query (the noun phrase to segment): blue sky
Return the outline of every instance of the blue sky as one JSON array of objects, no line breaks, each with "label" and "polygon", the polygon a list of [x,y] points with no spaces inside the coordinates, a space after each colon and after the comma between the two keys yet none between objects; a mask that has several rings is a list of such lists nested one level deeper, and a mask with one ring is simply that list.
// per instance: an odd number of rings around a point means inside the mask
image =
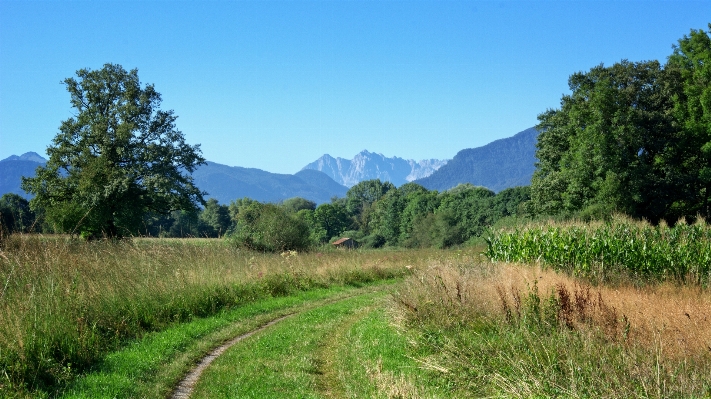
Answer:
[{"label": "blue sky", "polygon": [[163,96],[163,109],[173,109],[178,117],[177,125],[191,145],[199,143],[207,160],[234,166],[253,167],[279,173],[294,173],[325,153],[350,159],[362,149],[410,159],[451,158],[461,149],[480,146],[534,126],[538,113],[557,107],[571,73],[619,61],[665,60],[678,40],[692,29],[706,29],[711,19],[711,1],[198,1],[0,1],[0,159],[32,150],[43,155],[62,121],[72,115],[67,91],[60,82],[82,68],[100,69],[107,62],[138,69],[142,83],[152,83]]}]

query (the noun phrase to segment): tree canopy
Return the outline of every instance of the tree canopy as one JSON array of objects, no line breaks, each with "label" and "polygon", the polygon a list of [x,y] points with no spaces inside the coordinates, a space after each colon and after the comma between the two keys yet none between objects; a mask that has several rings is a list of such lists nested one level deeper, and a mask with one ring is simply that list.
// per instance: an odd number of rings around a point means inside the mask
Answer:
[{"label": "tree canopy", "polygon": [[631,62],[625,60],[608,67],[599,65],[586,72],[574,73],[569,80],[571,94],[562,96],[560,108],[546,111],[539,116],[537,152],[538,164],[531,183],[532,209],[538,213],[615,211],[656,222],[663,219],[674,223],[679,217],[709,216],[709,194],[711,190],[711,42],[707,32],[692,30],[690,36],[684,36],[664,66],[657,61]]},{"label": "tree canopy", "polygon": [[47,151],[49,159],[45,167],[38,167],[35,178],[23,178],[22,188],[35,196],[30,203],[33,209],[44,209],[46,219],[57,231],[80,234],[87,237],[119,237],[138,233],[145,216],[149,214],[167,214],[176,210],[195,211],[198,204],[205,204],[202,192],[194,185],[191,175],[197,166],[204,163],[199,146],[186,144],[182,131],[177,130],[173,111],[160,110],[161,97],[152,84],[141,86],[136,68],[128,72],[119,65],[106,64],[99,70],[82,69],[76,72],[77,77],[64,79],[76,115],[61,123],[59,131]]}]

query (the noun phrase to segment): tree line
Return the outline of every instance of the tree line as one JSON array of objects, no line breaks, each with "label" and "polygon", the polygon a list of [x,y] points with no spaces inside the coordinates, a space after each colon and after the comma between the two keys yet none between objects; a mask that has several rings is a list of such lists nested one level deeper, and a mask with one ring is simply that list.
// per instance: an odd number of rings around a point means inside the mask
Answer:
[{"label": "tree line", "polygon": [[537,152],[538,164],[531,183],[532,211],[537,214],[584,213],[598,218],[617,212],[656,223],[662,220],[673,223],[682,218],[711,217],[711,40],[707,31],[691,30],[690,34],[680,39],[665,64],[655,61],[632,62],[624,60],[607,67],[599,65],[586,72],[575,73],[568,78],[571,94],[562,96],[560,108],[549,110],[539,115]]},{"label": "tree line", "polygon": [[[427,189],[414,183],[409,183],[397,188],[391,183],[378,180],[367,180],[354,185],[343,198],[333,198],[331,202],[318,205],[312,201],[296,197],[277,203],[263,203],[247,198],[236,200],[227,205],[210,198],[201,209],[192,211],[178,210],[165,215],[154,213],[145,215],[136,231],[139,236],[168,237],[224,237],[238,245],[260,251],[300,250],[324,244],[346,235],[367,248],[377,248],[385,246],[420,247],[450,247],[481,237],[491,225],[506,217],[522,217],[526,215],[530,191],[529,187],[519,187],[507,189],[497,194],[483,187],[464,184],[443,192]],[[17,194],[6,194],[0,200],[0,214],[4,219],[2,224],[16,232],[71,232],[43,217],[43,212],[31,208],[27,200]]]}]

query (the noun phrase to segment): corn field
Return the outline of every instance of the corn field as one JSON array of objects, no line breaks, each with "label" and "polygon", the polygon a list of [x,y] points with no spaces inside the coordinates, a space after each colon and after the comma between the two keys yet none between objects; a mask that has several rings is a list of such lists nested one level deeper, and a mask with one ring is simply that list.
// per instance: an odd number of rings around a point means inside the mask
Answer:
[{"label": "corn field", "polygon": [[649,279],[671,280],[706,285],[711,281],[711,226],[702,221],[692,225],[679,223],[672,227],[662,224],[657,226],[618,218],[604,224],[557,224],[531,226],[496,233],[487,240],[486,256],[495,261],[531,263],[536,262],[574,275],[597,278],[621,271],[631,276]]}]

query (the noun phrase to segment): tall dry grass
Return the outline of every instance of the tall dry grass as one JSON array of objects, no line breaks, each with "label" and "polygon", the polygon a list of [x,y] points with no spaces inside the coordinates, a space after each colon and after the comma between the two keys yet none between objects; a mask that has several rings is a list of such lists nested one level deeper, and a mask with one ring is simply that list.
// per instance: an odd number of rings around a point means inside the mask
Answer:
[{"label": "tall dry grass", "polygon": [[702,397],[711,395],[711,292],[699,286],[682,286],[672,283],[655,284],[642,287],[628,286],[591,286],[581,280],[538,267],[469,260],[461,262],[434,262],[414,274],[395,298],[401,323],[421,331],[420,345],[432,347],[432,357],[422,361],[437,366],[443,377],[466,394],[521,397],[545,396],[592,397]]},{"label": "tall dry grass", "polygon": [[143,239],[119,242],[85,242],[62,237],[22,236],[6,237],[0,258],[0,394],[22,390],[44,390],[51,391],[101,359],[102,355],[149,331],[162,329],[170,324],[212,314],[226,308],[270,296],[286,295],[294,291],[343,284],[358,284],[405,275],[409,270],[404,265],[418,264],[418,255],[411,252],[384,252],[336,251],[305,253],[263,254],[236,249],[220,240],[177,240]]}]

